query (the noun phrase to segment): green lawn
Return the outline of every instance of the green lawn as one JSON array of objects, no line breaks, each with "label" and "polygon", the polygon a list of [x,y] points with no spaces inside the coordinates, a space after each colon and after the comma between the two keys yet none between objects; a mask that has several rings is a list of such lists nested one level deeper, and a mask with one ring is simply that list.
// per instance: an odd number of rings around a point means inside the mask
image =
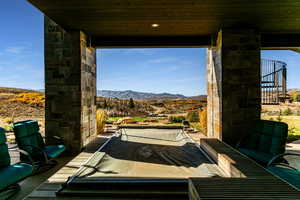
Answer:
[{"label": "green lawn", "polygon": [[114,122],[124,117],[109,117],[107,121],[110,122]]},{"label": "green lawn", "polygon": [[[143,117],[135,116],[137,117],[132,117],[132,119],[136,121],[143,122],[143,121],[153,119],[151,118]],[[124,118],[126,117],[109,117],[108,122],[114,122],[120,119]]]},{"label": "green lawn", "polygon": [[[300,116],[297,116],[291,115],[289,116],[280,116],[282,122],[284,122],[288,124],[289,128],[288,142],[293,142],[291,141],[299,140],[300,138]],[[278,116],[271,116],[264,114],[262,115],[262,119],[269,120],[279,121]]]}]

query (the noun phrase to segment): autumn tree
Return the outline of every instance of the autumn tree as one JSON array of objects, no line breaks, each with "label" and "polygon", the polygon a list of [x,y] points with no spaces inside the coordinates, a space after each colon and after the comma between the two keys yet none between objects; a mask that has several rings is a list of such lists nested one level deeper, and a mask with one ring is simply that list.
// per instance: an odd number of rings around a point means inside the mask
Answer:
[{"label": "autumn tree", "polygon": [[204,134],[207,134],[207,109],[206,107],[202,109],[199,113],[200,122],[199,123],[201,129]]},{"label": "autumn tree", "polygon": [[128,108],[132,108],[131,109],[135,107],[135,106],[134,102],[132,98],[130,98],[128,106],[130,107]]},{"label": "autumn tree", "polygon": [[103,108],[107,108],[108,106],[106,99],[105,101],[104,99]]},{"label": "autumn tree", "polygon": [[292,91],[290,95],[292,102],[296,102],[299,101],[299,96],[297,91],[293,91],[293,93]]}]

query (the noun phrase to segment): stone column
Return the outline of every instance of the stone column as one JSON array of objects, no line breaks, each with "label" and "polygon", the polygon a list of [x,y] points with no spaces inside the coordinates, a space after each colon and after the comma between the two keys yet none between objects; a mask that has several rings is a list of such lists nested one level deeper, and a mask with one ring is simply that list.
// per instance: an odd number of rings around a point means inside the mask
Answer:
[{"label": "stone column", "polygon": [[96,50],[89,46],[89,41],[87,36],[81,31],[73,31],[67,32],[49,18],[45,16],[45,96],[46,94],[45,126],[46,142],[52,144],[51,136],[57,135],[62,137],[68,149],[69,153],[77,153],[91,140],[96,137],[96,124],[95,120],[96,106]]},{"label": "stone column", "polygon": [[260,82],[260,38],[259,34],[252,30],[223,30],[218,33],[216,46],[207,50],[207,74],[208,114],[208,136],[220,139],[231,145],[235,145],[241,136],[251,125],[253,121],[260,119],[260,112],[261,108],[260,103],[261,99]]}]

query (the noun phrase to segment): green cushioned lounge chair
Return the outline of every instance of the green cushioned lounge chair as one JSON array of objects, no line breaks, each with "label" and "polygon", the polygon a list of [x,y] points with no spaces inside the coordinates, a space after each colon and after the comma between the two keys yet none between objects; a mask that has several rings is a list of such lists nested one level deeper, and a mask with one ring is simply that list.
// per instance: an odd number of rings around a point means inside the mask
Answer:
[{"label": "green cushioned lounge chair", "polygon": [[[52,137],[57,141],[58,145],[50,145],[46,146],[42,137],[39,131],[39,126],[37,121],[33,120],[29,120],[25,121],[17,122],[13,124],[13,128],[18,148],[24,150],[29,153],[31,157],[35,164],[40,166],[47,165],[53,165],[57,164],[52,159],[57,157],[63,153],[66,149],[62,141],[59,137]],[[20,155],[22,161],[26,162],[28,161],[28,157]]]},{"label": "green cushioned lounge chair", "polygon": [[281,122],[270,121],[264,120],[259,120],[254,123],[254,125],[242,139],[237,146],[237,148],[240,152],[253,159],[262,165],[266,166],[271,159],[275,156],[281,154],[285,152],[285,147],[288,134],[288,124]]},{"label": "green cushioned lounge chair", "polygon": [[[20,187],[17,182],[19,182],[28,176],[32,174],[33,170],[33,166],[26,163],[19,163],[11,165],[10,161],[10,157],[7,144],[6,143],[5,129],[0,128],[0,199],[7,199],[13,195],[20,189]],[[21,152],[25,153],[26,156],[26,152],[20,151]]]},{"label": "green cushioned lounge chair", "polygon": [[267,169],[272,173],[283,179],[295,187],[299,190],[300,190],[300,154],[296,153],[285,153],[277,156],[272,159],[268,164]]}]

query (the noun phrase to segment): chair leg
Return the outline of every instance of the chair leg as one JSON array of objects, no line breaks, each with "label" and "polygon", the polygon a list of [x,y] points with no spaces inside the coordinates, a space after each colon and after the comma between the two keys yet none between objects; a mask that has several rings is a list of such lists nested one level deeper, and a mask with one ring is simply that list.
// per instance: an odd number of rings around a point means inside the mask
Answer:
[{"label": "chair leg", "polygon": [[47,164],[50,165],[55,166],[59,163],[55,160],[49,160]]},{"label": "chair leg", "polygon": [[55,160],[48,160],[48,162],[44,163],[46,162],[42,162],[36,163],[35,167],[34,167],[35,169],[32,175],[35,175],[40,174],[47,171],[56,166],[58,162]]},{"label": "chair leg", "polygon": [[20,191],[21,188],[19,184],[14,184],[1,191],[0,192],[0,199],[3,200],[8,200],[13,196],[19,191]]}]

